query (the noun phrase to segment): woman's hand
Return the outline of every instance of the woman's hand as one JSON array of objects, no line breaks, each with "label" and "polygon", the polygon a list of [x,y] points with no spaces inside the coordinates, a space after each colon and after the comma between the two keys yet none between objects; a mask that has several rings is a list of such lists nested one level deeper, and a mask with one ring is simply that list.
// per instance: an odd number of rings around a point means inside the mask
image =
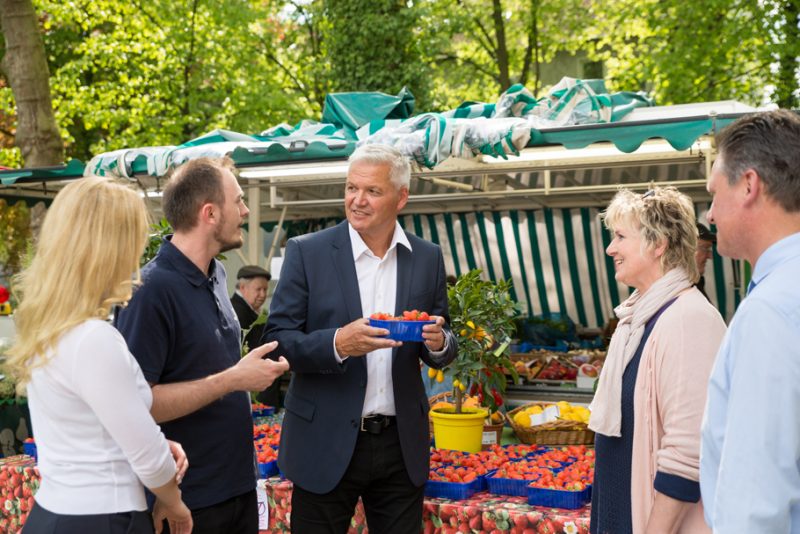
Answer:
[{"label": "woman's hand", "polygon": [[193,526],[193,522],[191,512],[180,499],[171,506],[167,505],[163,500],[157,498],[153,510],[153,518],[155,534],[160,534],[163,529],[163,521],[167,519],[171,534],[190,534]]},{"label": "woman's hand", "polygon": [[181,483],[188,467],[189,466],[188,459],[182,447],[178,442],[167,440],[171,452],[176,464],[176,481],[179,485]]}]

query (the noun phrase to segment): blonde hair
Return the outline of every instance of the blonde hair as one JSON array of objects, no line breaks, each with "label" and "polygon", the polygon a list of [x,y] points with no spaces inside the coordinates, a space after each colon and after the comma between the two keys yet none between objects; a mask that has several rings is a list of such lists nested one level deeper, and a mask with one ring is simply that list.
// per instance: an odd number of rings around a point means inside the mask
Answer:
[{"label": "blonde hair", "polygon": [[15,314],[16,336],[12,347],[8,350],[6,368],[18,381],[18,390],[23,390],[30,378],[34,358],[37,366],[47,364],[47,353],[55,346],[62,335],[78,324],[93,318],[106,319],[113,305],[127,302],[131,296],[133,283],[139,280],[139,259],[146,243],[149,224],[147,211],[143,201],[135,191],[123,184],[107,178],[91,176],[72,182],[60,192],[47,212],[30,266],[15,277],[15,289],[21,301]]},{"label": "blonde hair", "polygon": [[671,187],[657,187],[643,194],[636,193],[623,189],[616,194],[603,214],[605,224],[609,231],[626,224],[639,231],[647,249],[652,250],[665,243],[665,250],[660,260],[662,269],[664,273],[676,268],[683,268],[693,283],[699,279],[699,274],[695,260],[698,232],[695,222],[695,211],[690,197]]}]

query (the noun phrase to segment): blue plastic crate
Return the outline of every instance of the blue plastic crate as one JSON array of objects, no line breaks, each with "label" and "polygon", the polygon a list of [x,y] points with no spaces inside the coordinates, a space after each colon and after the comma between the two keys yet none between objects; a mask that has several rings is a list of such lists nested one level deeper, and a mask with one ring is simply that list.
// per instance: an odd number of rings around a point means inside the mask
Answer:
[{"label": "blue plastic crate", "polygon": [[489,471],[484,475],[479,475],[478,479],[480,483],[479,487],[479,491],[488,491],[488,479],[495,474],[495,472],[498,470],[494,469]]},{"label": "blue plastic crate", "polygon": [[487,487],[489,492],[495,494],[526,497],[528,494],[528,484],[532,481],[530,480],[509,479],[492,476],[486,476]]},{"label": "blue plastic crate", "polygon": [[427,480],[424,493],[426,497],[445,498],[455,500],[464,500],[469,498],[476,493],[481,491],[482,477],[478,477],[470,483],[459,483]]},{"label": "blue plastic crate", "polygon": [[402,321],[404,320],[389,321],[369,319],[370,326],[389,330],[388,338],[398,341],[423,342],[422,331],[423,326],[429,324],[435,324],[435,321]]},{"label": "blue plastic crate", "polygon": [[258,463],[259,477],[262,478],[268,478],[278,473],[277,461],[275,460],[265,463]]},{"label": "blue plastic crate", "polygon": [[591,501],[591,486],[587,486],[584,490],[578,491],[572,491],[529,487],[527,495],[529,505],[569,509],[576,509],[581,508]]},{"label": "blue plastic crate", "polygon": [[256,409],[252,410],[251,414],[253,419],[271,416],[275,414],[275,407],[267,407],[263,409]]},{"label": "blue plastic crate", "polygon": [[27,442],[23,442],[23,452],[27,455],[32,457],[38,461],[37,447],[35,443]]}]

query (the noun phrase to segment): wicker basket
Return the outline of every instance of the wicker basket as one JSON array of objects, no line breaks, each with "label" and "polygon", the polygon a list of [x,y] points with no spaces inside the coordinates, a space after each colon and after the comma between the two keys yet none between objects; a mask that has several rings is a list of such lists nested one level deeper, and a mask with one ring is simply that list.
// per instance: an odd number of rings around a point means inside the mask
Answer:
[{"label": "wicker basket", "polygon": [[514,420],[514,416],[519,412],[531,406],[537,405],[544,406],[551,403],[536,402],[524,405],[509,411],[505,417],[520,441],[527,444],[546,445],[577,445],[581,444],[594,445],[594,432],[588,429],[587,425],[582,422],[558,420],[528,428],[519,426]]}]

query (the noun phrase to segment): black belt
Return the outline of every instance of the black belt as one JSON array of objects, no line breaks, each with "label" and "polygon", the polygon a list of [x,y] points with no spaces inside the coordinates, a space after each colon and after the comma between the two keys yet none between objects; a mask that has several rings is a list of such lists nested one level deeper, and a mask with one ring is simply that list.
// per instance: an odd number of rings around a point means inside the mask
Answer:
[{"label": "black belt", "polygon": [[363,432],[367,432],[373,434],[381,434],[384,429],[396,423],[396,416],[378,415],[370,415],[361,418],[360,430]]}]

